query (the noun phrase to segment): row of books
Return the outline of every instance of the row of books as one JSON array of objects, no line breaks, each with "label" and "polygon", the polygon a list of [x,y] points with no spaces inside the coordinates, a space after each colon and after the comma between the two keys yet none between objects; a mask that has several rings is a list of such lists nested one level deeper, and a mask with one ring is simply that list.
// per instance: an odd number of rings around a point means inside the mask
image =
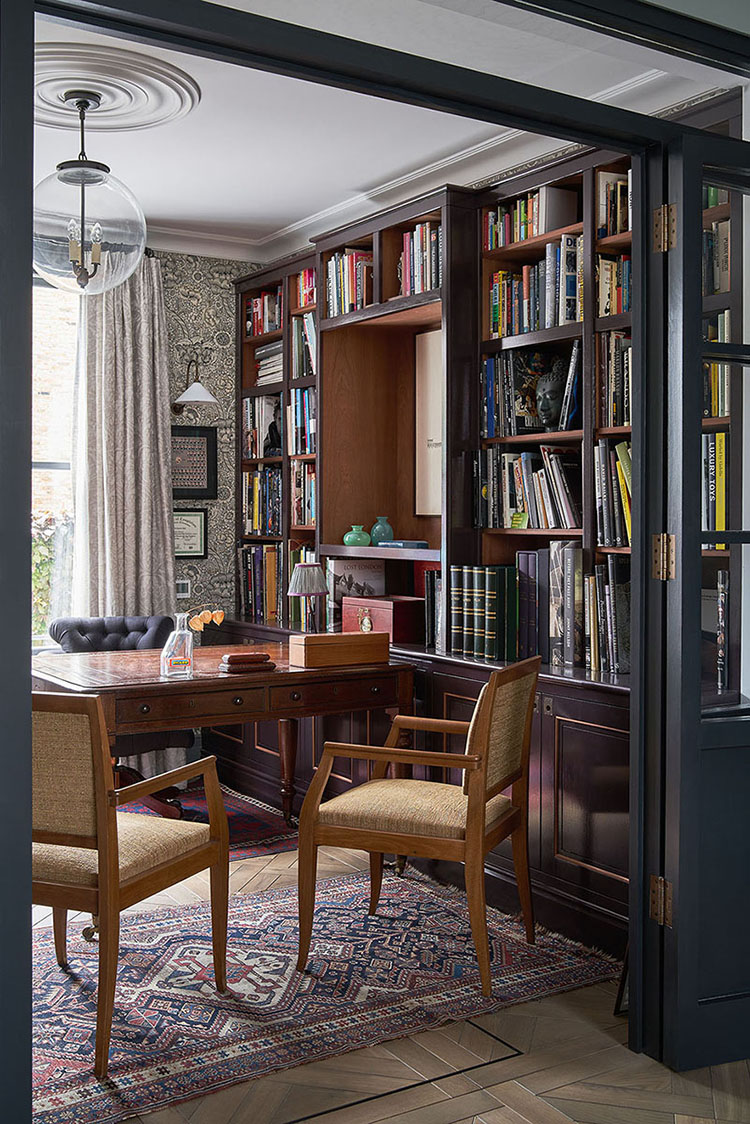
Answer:
[{"label": "row of books", "polygon": [[282,474],[280,465],[265,465],[253,470],[245,470],[242,474],[241,516],[245,535],[276,536],[281,534],[282,516]]},{"label": "row of books", "polygon": [[[606,564],[596,564],[593,574],[582,576],[583,618],[581,623],[577,597],[578,572],[573,575],[575,595],[575,629],[583,624],[583,665],[595,672],[629,673],[630,667],[630,561],[610,554]],[[567,569],[563,574],[567,588],[568,576]]]},{"label": "row of books", "polygon": [[247,336],[254,336],[281,329],[283,312],[283,288],[281,282],[274,290],[264,290],[254,296],[247,296],[245,300],[245,331]]},{"label": "row of books", "polygon": [[291,327],[291,343],[292,355],[291,378],[295,379],[316,375],[316,330],[315,317],[312,311],[292,318]]},{"label": "row of books", "polygon": [[316,276],[314,268],[307,268],[298,272],[295,277],[297,297],[297,307],[303,308],[316,303]]},{"label": "row of books", "polygon": [[265,395],[242,398],[242,459],[251,459],[281,455],[280,435],[276,421],[280,414],[280,395]]},{"label": "row of books", "polygon": [[705,362],[702,366],[702,387],[703,395],[702,416],[708,418],[719,418],[728,417],[730,410],[730,369],[728,364],[712,362]]},{"label": "row of books", "polygon": [[594,484],[596,511],[597,545],[605,547],[625,547],[631,545],[632,472],[631,445],[628,441],[601,440],[594,445]]},{"label": "row of books", "polygon": [[602,238],[622,233],[632,229],[632,174],[629,169],[627,173],[601,171],[597,173],[597,215],[596,238]]},{"label": "row of books", "polygon": [[611,256],[598,254],[596,265],[597,291],[597,315],[601,317],[630,312],[632,305],[632,275],[630,255]]},{"label": "row of books", "polygon": [[599,333],[597,337],[599,386],[598,403],[599,410],[598,424],[603,427],[632,425],[632,340],[625,332],[611,331]]},{"label": "row of books", "polygon": [[537,406],[540,400],[544,417],[552,399],[560,402],[559,417],[550,424],[557,431],[575,429],[580,423],[580,340],[575,340],[568,359],[548,352],[521,350],[512,350],[483,359],[480,375],[481,436],[486,439],[521,435],[527,432],[537,432],[544,428]]},{"label": "row of books", "polygon": [[[322,622],[308,622],[309,599],[302,597],[292,597],[287,599],[289,628],[308,632],[308,626],[312,624],[317,628],[322,627]],[[289,540],[288,547],[288,572],[291,578],[295,565],[299,562],[313,562],[317,561],[314,548],[309,544],[300,542],[296,540]]]},{"label": "row of books", "polygon": [[255,351],[256,375],[256,385],[263,385],[281,381],[283,377],[283,342],[279,340],[257,347]]},{"label": "row of books", "polygon": [[520,272],[501,269],[491,275],[489,285],[489,338],[502,338],[579,321],[583,318],[583,236],[564,235],[559,242],[550,242],[546,244],[545,258],[536,263],[522,266]]},{"label": "row of books", "polygon": [[442,224],[429,221],[418,224],[413,232],[405,231],[402,237],[402,248],[398,268],[401,295],[408,295],[425,292],[439,288],[442,282]]},{"label": "row of books", "polygon": [[315,527],[317,518],[316,471],[314,462],[293,461],[290,470],[290,500],[291,520],[293,525],[299,527]]},{"label": "row of books", "polygon": [[290,455],[312,454],[316,452],[317,396],[314,388],[290,389],[290,401],[287,407],[287,447]]},{"label": "row of books", "polygon": [[570,189],[544,185],[537,191],[516,200],[499,202],[496,210],[487,210],[483,217],[483,246],[486,252],[575,224],[580,218],[580,207],[578,191]]},{"label": "row of books", "polygon": [[702,292],[704,296],[719,293],[728,292],[730,288],[730,219],[712,222],[709,228],[702,231]]},{"label": "row of books", "polygon": [[452,655],[495,661],[512,661],[518,657],[518,601],[517,574],[515,566],[462,566],[452,565],[450,569],[450,650]]},{"label": "row of books", "polygon": [[581,527],[581,468],[580,451],[571,448],[541,445],[537,451],[504,452],[497,446],[479,450],[474,459],[474,494],[475,522],[478,527],[491,529],[506,528],[572,529]]},{"label": "row of books", "polygon": [[706,209],[712,207],[725,204],[729,201],[729,191],[716,186],[704,183],[702,186],[702,209]]},{"label": "row of books", "polygon": [[240,597],[242,616],[254,623],[281,623],[283,616],[283,543],[242,547],[239,553],[240,563]]},{"label": "row of books", "polygon": [[[702,434],[701,513],[701,526],[705,531],[720,531],[727,529],[727,478],[728,436],[724,431]],[[707,542],[710,548],[723,549],[724,543]]]},{"label": "row of books", "polygon": [[372,303],[372,290],[373,256],[372,251],[355,248],[347,248],[333,254],[327,263],[326,278],[327,316],[334,317],[364,308]]}]

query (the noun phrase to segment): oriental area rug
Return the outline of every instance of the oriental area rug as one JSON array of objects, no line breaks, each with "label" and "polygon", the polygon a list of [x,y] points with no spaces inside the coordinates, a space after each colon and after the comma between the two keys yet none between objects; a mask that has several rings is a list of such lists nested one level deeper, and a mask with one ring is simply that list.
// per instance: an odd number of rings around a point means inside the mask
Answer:
[{"label": "oriental area rug", "polygon": [[67,971],[56,964],[51,928],[34,930],[34,1087],[36,1124],[102,1124],[119,1121],[268,1073],[394,1039],[518,1003],[613,978],[620,967],[614,960],[554,934],[539,932],[535,946],[526,945],[520,922],[488,909],[494,995],[482,997],[465,896],[410,871],[402,878],[386,874],[377,915],[368,917],[369,877],[361,872],[318,883],[311,956],[306,973],[297,973],[297,893],[293,888],[230,898],[228,957],[229,994],[220,997],[214,990],[209,903],[123,915],[108,1079],[100,1082],[93,1074],[98,948],[70,933]]}]

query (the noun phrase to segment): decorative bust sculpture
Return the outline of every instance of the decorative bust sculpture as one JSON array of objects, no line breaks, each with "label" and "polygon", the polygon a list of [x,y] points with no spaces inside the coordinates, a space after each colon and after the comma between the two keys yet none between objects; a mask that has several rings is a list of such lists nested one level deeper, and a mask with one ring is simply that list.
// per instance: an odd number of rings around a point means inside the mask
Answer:
[{"label": "decorative bust sculpture", "polygon": [[563,360],[557,356],[548,369],[539,376],[536,385],[536,407],[538,418],[546,430],[551,431],[558,429],[566,378],[566,368]]}]

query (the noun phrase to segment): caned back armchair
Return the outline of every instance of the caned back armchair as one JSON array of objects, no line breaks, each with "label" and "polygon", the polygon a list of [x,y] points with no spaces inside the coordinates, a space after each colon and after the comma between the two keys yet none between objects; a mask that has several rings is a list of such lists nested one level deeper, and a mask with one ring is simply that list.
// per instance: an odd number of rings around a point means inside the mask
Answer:
[{"label": "caned back armchair", "polygon": [[[68,909],[89,911],[99,918],[99,984],[97,994],[95,1073],[102,1078],[107,1073],[119,944],[119,911],[202,870],[210,867],[214,966],[217,990],[226,991],[225,965],[228,898],[228,827],[213,756],[124,788],[116,789],[103,710],[97,695],[33,693],[32,738],[33,801],[32,806],[32,902],[52,907],[56,957],[61,967],[67,967],[66,926]],[[142,798],[152,792],[194,777],[203,775],[209,814],[209,825],[133,813],[117,815],[117,807]]]},{"label": "caned back armchair", "polygon": [[[371,887],[370,914],[375,912],[380,894],[384,852],[463,861],[471,926],[478,959],[483,994],[492,994],[484,878],[484,858],[502,839],[511,836],[514,864],[527,941],[534,942],[534,923],[528,861],[528,798],[530,738],[540,657],[534,657],[493,673],[481,692],[470,723],[397,715],[383,748],[326,742],[319,767],[303,803],[300,817],[299,882],[300,936],[298,970],[305,969],[312,932],[318,845],[366,849],[370,854]],[[372,779],[322,804],[321,799],[336,756],[372,760]],[[399,737],[406,730],[466,736],[465,754],[425,752],[398,748]],[[386,776],[392,766],[409,764],[463,769],[465,776],[464,786]],[[510,797],[503,794],[510,787]]]}]

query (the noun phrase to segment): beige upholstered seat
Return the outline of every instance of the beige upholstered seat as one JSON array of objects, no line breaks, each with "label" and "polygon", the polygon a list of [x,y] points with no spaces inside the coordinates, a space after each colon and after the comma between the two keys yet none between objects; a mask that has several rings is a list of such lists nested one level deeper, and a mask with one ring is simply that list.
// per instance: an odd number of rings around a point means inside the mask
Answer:
[{"label": "beige upholstered seat", "polygon": [[[528,859],[528,799],[530,735],[540,658],[535,657],[493,673],[478,698],[470,723],[397,715],[384,748],[327,743],[301,810],[298,871],[300,934],[297,970],[305,969],[312,932],[318,845],[359,848],[370,852],[371,889],[370,914],[376,910],[381,888],[384,852],[463,861],[469,912],[484,995],[492,994],[484,885],[484,858],[502,839],[510,837],[527,941],[535,941]],[[322,795],[337,756],[373,761],[372,779],[321,804]],[[402,747],[409,731],[421,731],[431,736],[462,735],[466,740],[465,754],[411,750]],[[428,769],[462,769],[466,778],[464,786],[386,775],[392,766],[416,765]]]},{"label": "beige upholstered seat", "polygon": [[[121,882],[146,872],[161,864],[178,858],[186,851],[210,842],[209,825],[186,821],[164,819],[154,816],[123,812],[116,815],[117,825],[119,871]],[[39,881],[68,883],[96,886],[98,882],[98,851],[83,848],[41,843],[33,843],[32,848],[32,861],[33,877]]]},{"label": "beige upholstered seat", "polygon": [[[369,781],[320,805],[318,820],[319,824],[356,828],[364,828],[397,833],[460,839],[465,839],[468,798],[457,785],[406,779],[386,779]],[[498,794],[486,804],[486,829],[491,829],[511,807],[510,799]]]},{"label": "beige upholstered seat", "polygon": [[[228,827],[213,756],[122,789],[115,789],[105,718],[100,699],[93,695],[38,693],[33,694],[32,741],[33,807],[32,902],[52,907],[55,948],[59,965],[67,965],[66,930],[68,909],[90,911],[97,919],[99,934],[99,962],[94,1069],[98,1077],[106,1076],[116,980],[121,910],[206,868],[210,868],[214,968],[217,990],[226,991],[226,947],[228,896]],[[136,801],[156,791],[196,776],[203,776],[209,815],[209,825],[134,813],[116,813],[116,806]]]}]

